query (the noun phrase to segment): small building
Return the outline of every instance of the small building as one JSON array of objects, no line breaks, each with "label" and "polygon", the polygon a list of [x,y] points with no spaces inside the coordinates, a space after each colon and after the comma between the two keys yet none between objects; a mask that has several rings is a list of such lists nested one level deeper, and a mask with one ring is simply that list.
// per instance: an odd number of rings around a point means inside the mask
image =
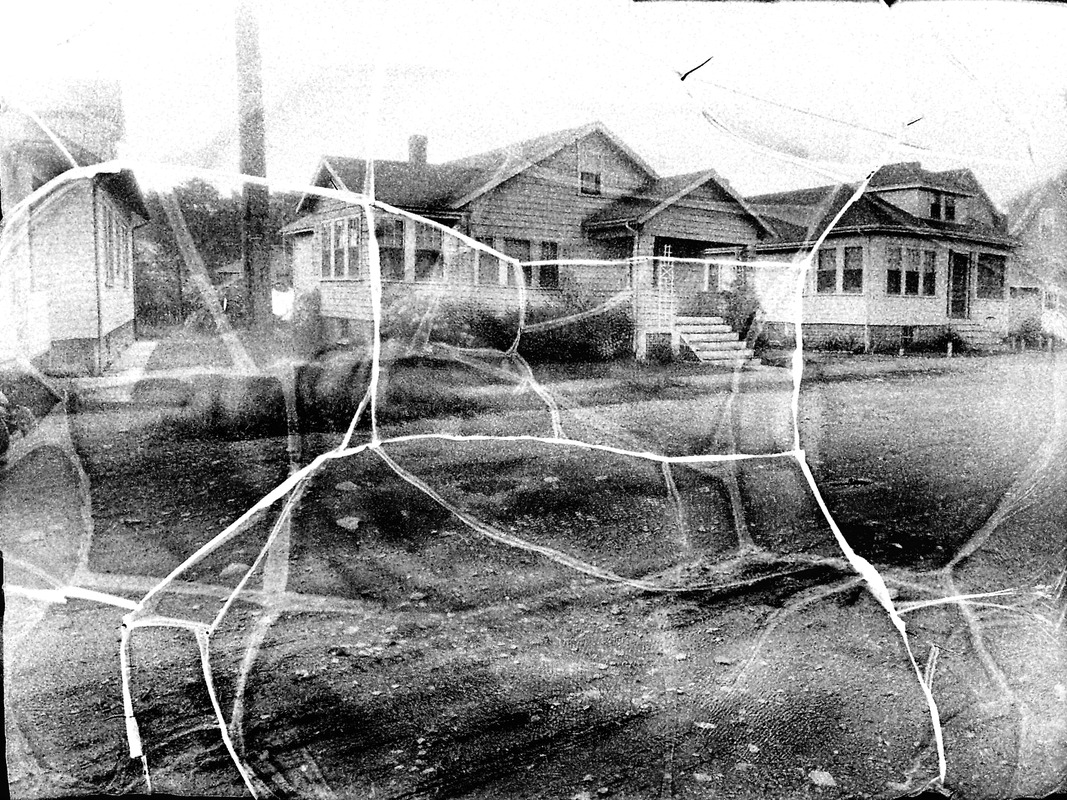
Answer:
[{"label": "small building", "polygon": [[1018,240],[1017,259],[1021,268],[1032,277],[1032,285],[1011,287],[1013,327],[1026,331],[1037,329],[1044,333],[1067,339],[1067,171],[1061,173],[1033,187],[1013,200],[1009,207],[1012,235]]},{"label": "small building", "polygon": [[[1016,241],[1009,233],[1006,217],[998,211],[968,168],[934,172],[923,169],[917,161],[885,165],[873,174],[864,192],[853,202],[857,185],[828,186],[749,197],[749,204],[779,231],[777,239],[756,245],[759,253],[776,259],[803,256],[823,236],[801,298],[805,343],[856,349],[894,349],[941,339],[952,331],[979,349],[997,344],[1012,331],[1011,288],[1029,286],[1033,279],[1013,261]],[[790,339],[794,320],[785,309],[765,309],[768,330]]]},{"label": "small building", "polygon": [[[70,375],[99,374],[134,339],[133,230],[149,216],[133,173],[127,170],[106,171],[62,180],[43,193],[37,191],[54,179],[79,166],[87,166],[113,156],[113,152],[96,153],[53,130],[47,132],[23,111],[10,106],[0,106],[0,359],[27,358],[48,373]],[[99,96],[89,91],[83,97],[67,97],[56,119],[69,126],[87,125],[86,141],[106,149],[122,129],[113,130],[112,117],[97,108],[98,130],[71,110]],[[52,117],[46,112],[39,115],[47,125]],[[117,94],[103,97],[118,102]]]},{"label": "small building", "polygon": [[[557,301],[564,294],[599,302],[626,292],[640,329],[634,345],[640,355],[647,335],[672,331],[676,316],[711,311],[721,276],[708,263],[681,261],[715,253],[737,258],[774,232],[714,170],[664,178],[601,123],[591,123],[445,163],[429,163],[425,137],[411,137],[408,161],[375,161],[371,176],[363,159],[324,156],[311,179],[315,187],[370,194],[380,201],[474,239],[492,251],[472,250],[459,239],[409,216],[377,213],[375,223],[385,303],[420,290],[500,310],[514,304],[517,286],[524,285],[530,306]],[[284,228],[297,298],[318,290],[324,320],[343,329],[371,320],[366,248],[367,226],[358,205],[309,193],[299,201],[296,220]]]}]

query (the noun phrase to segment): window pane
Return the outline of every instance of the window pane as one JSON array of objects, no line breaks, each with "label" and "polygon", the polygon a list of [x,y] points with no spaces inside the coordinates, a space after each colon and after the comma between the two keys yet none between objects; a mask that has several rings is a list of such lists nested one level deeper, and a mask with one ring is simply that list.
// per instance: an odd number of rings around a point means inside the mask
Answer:
[{"label": "window pane", "polygon": [[863,284],[863,251],[861,247],[846,247],[844,251],[844,268],[842,278],[842,291],[847,292],[861,292]]},{"label": "window pane", "polygon": [[901,269],[891,269],[887,271],[887,294],[900,294],[902,286],[901,281]]},{"label": "window pane", "polygon": [[362,223],[361,217],[350,217],[347,221],[348,248],[347,253],[347,275],[359,278],[362,274],[362,249],[361,245]]},{"label": "window pane", "polygon": [[331,277],[331,257],[332,251],[331,240],[332,224],[328,223],[320,228],[321,248],[321,273],[322,277]]},{"label": "window pane", "polygon": [[524,278],[524,283],[527,287],[531,287],[534,285],[533,278],[533,267],[528,263],[522,265],[522,269]]},{"label": "window pane", "polygon": [[559,268],[557,264],[545,264],[540,266],[540,277],[539,284],[541,288],[549,288],[554,289],[559,288]]},{"label": "window pane", "polygon": [[907,295],[919,295],[919,285],[920,281],[918,272],[909,270],[905,274],[905,280],[904,293]]},{"label": "window pane", "polygon": [[527,240],[507,238],[504,241],[504,254],[521,262],[527,262],[531,260],[531,243]]},{"label": "window pane", "polygon": [[334,221],[333,244],[333,273],[335,277],[342,277],[344,270],[344,258],[347,245],[346,238],[346,223],[344,219]]},{"label": "window pane", "polygon": [[816,291],[819,293],[832,293],[836,291],[836,250],[820,250],[818,254],[817,282]]},{"label": "window pane", "polygon": [[936,292],[936,251],[924,251],[922,295],[933,296]]},{"label": "window pane", "polygon": [[541,260],[547,261],[558,260],[558,243],[554,242],[542,242],[541,247]]}]

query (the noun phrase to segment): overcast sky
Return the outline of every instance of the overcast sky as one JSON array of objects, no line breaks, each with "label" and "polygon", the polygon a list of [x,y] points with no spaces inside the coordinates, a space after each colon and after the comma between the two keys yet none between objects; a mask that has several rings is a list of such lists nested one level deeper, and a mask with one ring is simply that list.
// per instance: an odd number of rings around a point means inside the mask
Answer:
[{"label": "overcast sky", "polygon": [[[383,2],[258,2],[267,111],[269,175],[287,182],[306,181],[323,153],[403,158],[410,133],[428,135],[430,160],[444,160],[600,118],[663,174],[713,167],[745,194],[856,178],[884,161],[916,160],[931,168],[971,166],[1000,205],[1029,184],[1063,167],[1067,153],[1067,60],[1063,56],[1067,10],[1054,4],[901,2],[890,9],[879,3],[631,3],[614,0],[563,3],[402,0]],[[126,156],[231,170],[236,168],[236,100],[232,2],[88,2],[38,3],[5,14],[5,22],[33,32],[0,53],[0,91],[17,91],[20,83],[66,75],[113,77],[122,82],[126,111]],[[711,58],[683,83],[678,76]]]}]

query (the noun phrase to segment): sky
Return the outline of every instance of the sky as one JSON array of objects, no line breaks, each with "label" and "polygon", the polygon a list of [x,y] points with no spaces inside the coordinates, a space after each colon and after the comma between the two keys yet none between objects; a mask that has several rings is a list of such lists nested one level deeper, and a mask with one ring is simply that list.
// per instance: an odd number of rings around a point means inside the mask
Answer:
[{"label": "sky", "polygon": [[[1023,2],[976,3],[900,2],[890,8],[878,2],[759,3],[592,0],[580,3],[399,0],[340,2],[251,2],[260,25],[270,178],[286,183],[306,182],[323,154],[404,158],[411,133],[428,135],[430,160],[444,160],[600,119],[663,175],[712,168],[746,194],[858,179],[882,162],[908,160],[936,169],[970,166],[1001,207],[1029,185],[1063,168],[1067,155],[1067,60],[1062,57],[1067,10],[1055,4]],[[34,85],[75,75],[120,81],[127,123],[121,154],[130,159],[236,170],[237,128],[234,34],[235,0],[157,4],[93,0],[70,4],[56,0],[5,13],[5,21],[42,33],[17,41],[0,55],[0,92],[33,98]]]}]

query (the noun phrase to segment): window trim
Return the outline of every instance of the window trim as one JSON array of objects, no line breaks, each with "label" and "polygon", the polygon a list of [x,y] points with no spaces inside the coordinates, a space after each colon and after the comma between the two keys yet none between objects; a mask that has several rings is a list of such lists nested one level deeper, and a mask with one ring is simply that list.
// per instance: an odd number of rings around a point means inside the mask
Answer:
[{"label": "window trim", "polygon": [[[937,250],[925,247],[911,246],[903,243],[891,242],[886,244],[886,267],[885,296],[890,297],[897,297],[914,299],[937,298]],[[908,292],[908,274],[915,276],[915,292]],[[893,272],[898,272],[897,290],[893,291],[890,286]],[[899,254],[899,262],[894,257],[894,250]]]},{"label": "window trim", "polygon": [[[819,248],[816,255],[815,284],[815,295],[860,296],[866,294],[868,248],[861,244],[836,244],[831,246],[824,246]],[[846,253],[858,251],[860,256],[859,266],[846,269]],[[859,286],[847,288],[846,273],[859,273]],[[829,284],[821,283],[820,279],[832,272],[833,276],[832,289]],[[824,253],[826,261],[832,261],[832,269],[824,260]]]},{"label": "window trim", "polygon": [[[361,214],[348,214],[344,216],[332,217],[321,222],[318,227],[318,233],[320,237],[320,254],[319,277],[326,280],[363,279],[362,257],[363,218]],[[353,245],[352,232],[356,232],[356,240]],[[352,263],[354,255],[356,264]]]}]

